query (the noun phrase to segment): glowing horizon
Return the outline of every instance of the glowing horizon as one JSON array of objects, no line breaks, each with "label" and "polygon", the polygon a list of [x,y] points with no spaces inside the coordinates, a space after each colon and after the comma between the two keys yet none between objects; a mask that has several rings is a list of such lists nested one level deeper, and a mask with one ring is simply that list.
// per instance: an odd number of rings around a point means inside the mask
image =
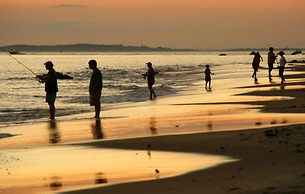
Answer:
[{"label": "glowing horizon", "polygon": [[267,1],[259,0],[252,2],[241,0],[234,0],[230,1],[224,0],[191,0],[187,1],[179,0],[149,0],[145,1],[133,0],[108,0],[102,1],[94,0],[84,1],[80,0],[68,1],[57,0],[47,1],[30,0],[26,1],[17,0],[13,1],[4,0],[0,9],[0,18],[1,34],[0,46],[19,44],[46,45],[88,43],[89,44],[113,44],[136,45],[145,45],[153,47],[192,48],[242,48],[255,47],[260,48],[267,47],[267,43],[276,47],[284,47],[292,41],[292,47],[305,47],[305,37],[300,35],[305,34],[305,25],[303,21],[305,14],[303,10],[305,6],[305,1],[295,0],[288,1],[284,0],[276,0]]}]

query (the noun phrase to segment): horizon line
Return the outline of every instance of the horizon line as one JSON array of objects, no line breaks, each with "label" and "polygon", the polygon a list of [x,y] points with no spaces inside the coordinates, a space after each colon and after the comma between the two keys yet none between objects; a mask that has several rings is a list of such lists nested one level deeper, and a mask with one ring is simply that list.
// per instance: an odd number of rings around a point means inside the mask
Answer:
[{"label": "horizon line", "polygon": [[[207,51],[216,51],[220,50],[224,51],[235,50],[265,50],[270,48],[268,47],[242,47],[220,48],[177,48],[160,46],[152,47],[153,46],[139,45],[134,45],[114,44],[106,44],[88,43],[69,43],[65,44],[14,44],[2,46],[0,46],[0,48],[9,47],[20,46],[24,46],[43,47],[51,47],[70,46],[77,46],[86,45],[91,46],[89,45],[96,46],[114,46],[133,47],[143,48],[154,49],[161,49],[180,50],[185,50],[202,51],[206,50]],[[286,48],[276,49],[279,50],[300,50],[305,49],[305,47],[292,47],[290,48]],[[275,49],[277,48],[275,47],[274,47]]]}]

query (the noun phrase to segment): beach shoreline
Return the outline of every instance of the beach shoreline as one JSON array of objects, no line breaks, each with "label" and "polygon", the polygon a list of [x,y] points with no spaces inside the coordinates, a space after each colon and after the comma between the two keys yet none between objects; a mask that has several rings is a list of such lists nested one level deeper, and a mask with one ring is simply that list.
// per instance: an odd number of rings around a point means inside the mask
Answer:
[{"label": "beach shoreline", "polygon": [[[133,150],[151,151],[152,156],[157,151],[165,151],[174,153],[207,154],[226,156],[239,160],[206,169],[199,169],[176,176],[166,178],[162,176],[163,169],[158,169],[161,178],[142,181],[114,184],[104,184],[100,187],[94,183],[88,184],[81,183],[81,177],[76,177],[74,184],[79,184],[84,186],[68,193],[136,193],[140,191],[144,193],[200,193],[205,192],[212,193],[305,193],[305,173],[304,169],[305,161],[305,132],[304,115],[305,111],[304,98],[304,77],[298,73],[288,72],[285,87],[280,84],[261,84],[252,86],[249,80],[246,85],[236,84],[233,94],[231,88],[223,88],[217,92],[204,92],[199,90],[178,96],[174,96],[132,104],[120,109],[101,111],[104,118],[114,118],[97,120],[89,119],[89,114],[80,115],[80,120],[75,121],[58,119],[54,122],[45,122],[35,125],[31,125],[8,128],[3,128],[1,133],[9,136],[0,140],[0,148],[8,153],[7,158],[3,157],[1,162],[7,166],[0,168],[1,175],[0,179],[4,180],[8,177],[14,177],[20,168],[24,168],[26,173],[18,175],[18,181],[25,179],[36,172],[26,172],[28,163],[22,164],[22,157],[13,157],[14,151],[44,149],[51,153],[61,146],[74,146],[73,152],[79,153],[78,158],[85,157],[81,153],[82,148]],[[66,186],[64,180],[52,182],[51,185],[44,180],[40,180],[38,184],[42,191],[33,186],[25,187],[17,182],[8,187],[4,185],[0,186],[0,191],[12,193],[24,192],[33,193],[56,192],[62,193],[74,188]],[[82,166],[82,162],[76,160],[77,166]],[[25,156],[34,157],[36,153]],[[119,160],[120,156],[113,159]],[[216,82],[215,88],[219,87]]]}]

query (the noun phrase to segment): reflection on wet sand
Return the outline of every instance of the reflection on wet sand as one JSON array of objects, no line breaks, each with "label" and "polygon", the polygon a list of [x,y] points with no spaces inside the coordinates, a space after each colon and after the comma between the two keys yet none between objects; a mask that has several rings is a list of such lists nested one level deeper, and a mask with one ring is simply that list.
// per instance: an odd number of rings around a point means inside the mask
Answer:
[{"label": "reflection on wet sand", "polygon": [[[191,121],[188,117],[183,116],[170,118],[151,117],[134,120],[128,118],[113,120],[86,120],[71,122],[47,122],[40,124],[6,129],[2,129],[1,134],[19,134],[8,138],[1,138],[0,144],[0,148],[10,148],[8,147],[21,148],[40,145],[66,143],[77,141],[85,141],[95,139],[108,139],[108,140],[121,138],[138,137],[160,135],[174,134],[196,132],[222,131],[229,130],[233,128],[240,129],[251,127],[256,127],[280,125],[290,123],[295,123],[304,122],[304,116],[300,114],[253,114],[249,113],[245,114],[244,112],[234,114],[230,114],[223,111],[219,113],[215,111],[207,110],[205,115],[196,116],[198,115],[196,113]],[[37,134],[39,134],[41,138],[37,138]]]},{"label": "reflection on wet sand", "polygon": [[259,120],[255,122],[255,126],[259,126],[263,124],[260,120]]},{"label": "reflection on wet sand", "polygon": [[148,144],[147,149],[147,154],[149,157],[150,160],[151,158],[151,144]]},{"label": "reflection on wet sand", "polygon": [[104,135],[102,131],[102,127],[101,120],[99,119],[95,119],[95,122],[92,122],[91,127],[93,138],[94,139],[103,139],[104,137]]},{"label": "reflection on wet sand", "polygon": [[[237,160],[230,158],[221,156],[198,154],[178,153],[172,152],[154,151],[154,157],[149,159],[145,150],[126,150],[104,149],[98,149],[89,147],[65,146],[48,146],[43,148],[15,150],[14,153],[8,150],[2,153],[8,157],[23,158],[15,163],[27,167],[25,168],[15,168],[11,167],[12,164],[4,164],[0,170],[0,176],[1,184],[5,185],[7,193],[25,193],[28,187],[39,190],[39,192],[29,192],[32,193],[47,193],[48,191],[59,192],[70,189],[74,189],[94,186],[98,184],[102,185],[134,181],[139,180],[149,180],[174,176],[188,172],[204,168],[208,168],[229,162],[234,162]],[[9,169],[11,173],[8,177],[6,169]],[[24,174],[28,174],[27,179],[24,178]],[[153,147],[150,144],[149,148]]]},{"label": "reflection on wet sand", "polygon": [[107,177],[106,179],[104,174],[100,172],[101,173],[96,173],[95,184],[103,184],[108,183]]},{"label": "reflection on wet sand", "polygon": [[149,126],[150,131],[152,135],[157,135],[158,133],[156,125],[157,121],[156,123],[156,118],[155,117],[151,117],[150,119]]},{"label": "reflection on wet sand", "polygon": [[[286,124],[288,122],[286,118],[282,118],[284,119],[280,122],[276,122],[278,121],[275,119],[271,119],[270,123],[271,125],[275,125],[279,123],[284,124]],[[258,119],[258,121],[255,122],[256,127],[257,126],[264,125],[264,123],[260,121],[260,119]],[[268,122],[267,120],[266,122]],[[267,123],[266,125],[268,125]]]},{"label": "reflection on wet sand", "polygon": [[54,144],[59,143],[61,138],[60,139],[60,134],[58,129],[57,127],[56,120],[50,120],[49,123],[49,128],[48,126],[49,132],[49,142],[50,144]]},{"label": "reflection on wet sand", "polygon": [[211,121],[208,121],[207,126],[208,131],[212,131],[213,129],[213,125]]},{"label": "reflection on wet sand", "polygon": [[51,182],[49,186],[52,190],[59,190],[62,186],[62,184],[61,177],[57,176],[53,176],[52,178],[51,176]]},{"label": "reflection on wet sand", "polygon": [[283,83],[281,83],[280,90],[283,91],[285,90],[285,84]]},{"label": "reflection on wet sand", "polygon": [[277,124],[277,121],[274,119],[273,119],[270,124],[272,125]]}]

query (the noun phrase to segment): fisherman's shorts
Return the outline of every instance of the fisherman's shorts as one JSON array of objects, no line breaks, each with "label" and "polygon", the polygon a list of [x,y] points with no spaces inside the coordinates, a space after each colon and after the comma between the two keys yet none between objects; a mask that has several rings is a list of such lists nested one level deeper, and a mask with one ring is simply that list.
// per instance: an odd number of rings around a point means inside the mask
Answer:
[{"label": "fisherman's shorts", "polygon": [[56,92],[48,93],[47,91],[46,96],[46,102],[49,104],[54,104],[55,102],[57,92],[56,94]]},{"label": "fisherman's shorts", "polygon": [[90,94],[90,106],[95,106],[100,104],[101,92],[102,91],[96,91],[91,93]]}]

